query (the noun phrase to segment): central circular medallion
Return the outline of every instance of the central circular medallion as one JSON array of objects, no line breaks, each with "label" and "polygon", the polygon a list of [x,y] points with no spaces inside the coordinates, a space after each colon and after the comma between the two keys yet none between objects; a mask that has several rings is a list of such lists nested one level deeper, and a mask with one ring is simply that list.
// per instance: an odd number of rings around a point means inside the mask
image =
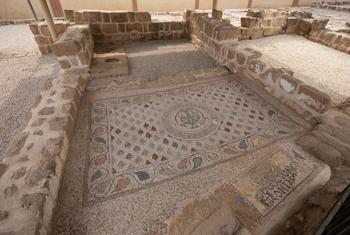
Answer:
[{"label": "central circular medallion", "polygon": [[218,125],[218,121],[216,117],[210,109],[205,107],[192,104],[177,104],[166,111],[163,116],[162,121],[165,128],[169,133],[177,137],[185,139],[198,139],[209,135],[217,129]]}]

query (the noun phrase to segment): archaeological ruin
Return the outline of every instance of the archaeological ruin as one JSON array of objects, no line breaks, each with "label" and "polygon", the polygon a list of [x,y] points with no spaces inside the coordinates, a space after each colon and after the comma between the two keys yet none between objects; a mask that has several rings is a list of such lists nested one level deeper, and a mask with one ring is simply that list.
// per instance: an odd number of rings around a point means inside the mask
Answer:
[{"label": "archaeological ruin", "polygon": [[194,0],[191,9],[179,5],[180,11],[143,11],[144,0],[132,0],[132,10],[84,9],[64,9],[64,17],[53,17],[54,7],[45,0],[39,0],[45,19],[20,21],[0,20],[0,38],[4,44],[0,49],[0,121],[0,235],[90,234],[183,235],[251,235],[350,234],[350,8],[350,0],[319,1],[303,6],[292,0],[289,6],[254,7],[255,0],[244,1],[244,8],[230,8],[220,4],[220,0],[210,1],[210,9],[200,9],[201,0]]}]

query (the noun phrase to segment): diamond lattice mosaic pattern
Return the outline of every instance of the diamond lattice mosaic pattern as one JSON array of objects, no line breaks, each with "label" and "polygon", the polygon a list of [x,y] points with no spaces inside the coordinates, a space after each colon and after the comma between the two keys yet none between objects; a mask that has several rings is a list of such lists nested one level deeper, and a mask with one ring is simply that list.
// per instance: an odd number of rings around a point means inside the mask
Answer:
[{"label": "diamond lattice mosaic pattern", "polygon": [[129,191],[134,190],[206,167],[211,166],[221,161],[240,155],[249,150],[271,143],[277,139],[291,135],[302,130],[300,126],[279,112],[237,81],[224,79],[219,81],[209,82],[160,92],[100,100],[93,103],[91,110],[91,134],[90,153],[86,176],[85,201],[89,202],[106,199]]}]

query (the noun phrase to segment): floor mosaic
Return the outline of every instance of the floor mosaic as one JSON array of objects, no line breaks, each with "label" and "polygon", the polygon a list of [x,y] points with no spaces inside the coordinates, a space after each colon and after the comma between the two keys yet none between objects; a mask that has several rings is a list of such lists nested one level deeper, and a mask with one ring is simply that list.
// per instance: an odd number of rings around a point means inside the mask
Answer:
[{"label": "floor mosaic", "polygon": [[200,84],[158,92],[99,100],[93,103],[91,109],[91,125],[89,155],[86,166],[84,196],[85,204],[104,200],[182,175],[188,174],[195,171],[235,157],[301,131],[302,127],[278,111],[255,94],[235,80],[223,79],[223,80],[208,82]]}]

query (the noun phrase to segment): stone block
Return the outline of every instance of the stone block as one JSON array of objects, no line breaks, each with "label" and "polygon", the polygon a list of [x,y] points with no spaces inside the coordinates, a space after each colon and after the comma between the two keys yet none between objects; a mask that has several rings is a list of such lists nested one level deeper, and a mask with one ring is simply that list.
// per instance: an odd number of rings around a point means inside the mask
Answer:
[{"label": "stone block", "polygon": [[297,89],[299,84],[302,82],[292,76],[291,74],[283,74],[280,76],[279,83],[279,87],[285,92],[289,94],[290,94],[294,93]]},{"label": "stone block", "polygon": [[150,13],[146,12],[135,12],[135,21],[138,22],[149,22],[151,21],[151,17]]},{"label": "stone block", "polygon": [[287,26],[286,33],[289,34],[293,34],[298,32],[299,26],[299,18],[293,17],[288,17],[287,22]]},{"label": "stone block", "polygon": [[187,21],[191,20],[191,16],[193,11],[192,9],[185,9],[182,16],[185,21]]},{"label": "stone block", "polygon": [[299,24],[298,30],[298,34],[302,35],[306,35],[310,32],[312,23],[315,20],[311,19],[300,19]]},{"label": "stone block", "polygon": [[272,25],[272,19],[270,18],[263,18],[261,22],[261,26],[264,27],[271,27]]},{"label": "stone block", "polygon": [[74,11],[74,19],[75,23],[79,24],[86,23],[85,19],[84,18],[83,12],[79,11]]},{"label": "stone block", "polygon": [[246,16],[248,17],[242,17],[241,20],[241,26],[244,27],[249,28],[256,27],[260,27],[261,25],[262,20],[259,18],[254,17],[250,17]]},{"label": "stone block", "polygon": [[178,22],[174,21],[176,22],[171,22],[170,25],[170,30],[175,31],[182,31],[184,30],[184,26],[183,22]]},{"label": "stone block", "polygon": [[257,39],[263,37],[263,28],[247,28],[247,32],[246,32],[248,40],[249,39]]},{"label": "stone block", "polygon": [[126,12],[111,12],[110,15],[111,22],[116,23],[123,23],[128,22],[129,18],[128,20],[128,13]]},{"label": "stone block", "polygon": [[248,63],[248,67],[249,71],[257,75],[259,75],[263,72],[266,67],[266,63],[265,63],[260,60],[256,59],[254,60],[250,60]]},{"label": "stone block", "polygon": [[265,18],[266,15],[264,10],[260,9],[248,9],[247,16],[259,18]]},{"label": "stone block", "polygon": [[212,37],[214,34],[215,28],[219,26],[218,25],[215,21],[209,21],[205,23],[205,27],[204,30],[205,34],[209,36],[210,37]]},{"label": "stone block", "polygon": [[104,23],[109,23],[110,21],[110,13],[108,12],[102,12],[101,15],[102,15],[102,19]]},{"label": "stone block", "polygon": [[151,28],[150,32],[151,31],[156,32],[163,31],[163,23],[159,22],[152,22],[150,26]]},{"label": "stone block", "polygon": [[220,21],[222,19],[223,13],[222,11],[217,9],[213,9],[212,12],[211,18],[216,19],[214,20]]},{"label": "stone block", "polygon": [[282,33],[282,28],[280,27],[264,27],[263,29],[263,33],[264,37],[269,36],[277,35],[281,33]]},{"label": "stone block", "polygon": [[93,23],[102,22],[102,16],[101,11],[83,11],[83,17],[85,22]]},{"label": "stone block", "polygon": [[65,19],[70,21],[74,21],[74,10],[64,10]]},{"label": "stone block", "polygon": [[128,68],[128,59],[126,54],[124,53],[115,52],[115,53],[96,54],[94,55],[91,67],[91,71],[93,78],[111,77],[115,76],[126,75],[129,73]]},{"label": "stone block", "polygon": [[282,28],[287,26],[287,18],[285,17],[278,17],[276,18],[272,18],[271,21],[272,19],[271,23],[273,27],[282,27]]},{"label": "stone block", "polygon": [[120,23],[119,25],[118,23],[118,32],[123,33],[127,32],[126,31],[126,24],[124,24]]},{"label": "stone block", "polygon": [[238,52],[236,56],[237,63],[240,65],[244,65],[246,61],[246,55],[244,53],[240,52]]},{"label": "stone block", "polygon": [[40,45],[46,45],[52,42],[53,41],[50,41],[48,37],[43,37],[45,36],[36,35],[38,36],[34,36],[34,38],[37,44]]},{"label": "stone block", "polygon": [[142,32],[143,30],[142,24],[140,23],[128,23],[130,24],[126,24],[126,32],[131,32],[135,31],[138,32]]},{"label": "stone block", "polygon": [[302,102],[307,106],[315,111],[319,113],[324,113],[330,109],[331,107],[331,98],[327,95],[310,86],[303,84],[299,86],[298,96],[298,100]]},{"label": "stone block", "polygon": [[59,63],[62,69],[67,69],[71,68],[71,64],[70,64],[69,60],[63,59],[58,61],[60,62]]},{"label": "stone block", "polygon": [[311,27],[311,31],[318,31],[322,29],[325,29],[329,21],[329,18],[325,18],[327,19],[316,19],[312,22]]},{"label": "stone block", "polygon": [[40,33],[38,28],[38,24],[36,23],[31,23],[33,24],[29,24],[29,27],[31,31],[33,34],[34,35],[39,35]]},{"label": "stone block", "polygon": [[101,29],[103,33],[108,34],[112,34],[117,32],[117,27],[115,26],[118,26],[114,23],[103,23],[101,24],[100,25]]},{"label": "stone block", "polygon": [[39,47],[38,47],[41,54],[43,55],[47,54],[51,52],[51,50],[50,46],[46,45],[39,45]]},{"label": "stone block", "polygon": [[76,41],[60,41],[60,40],[58,41],[52,45],[52,49],[55,55],[59,57],[60,56],[67,56],[74,55],[78,53],[79,53],[82,48],[80,43]]},{"label": "stone block", "polygon": [[84,65],[89,65],[90,63],[90,57],[88,53],[86,52],[82,52],[78,54],[78,58],[79,58],[81,64]]},{"label": "stone block", "polygon": [[215,39],[219,41],[232,40],[238,40],[240,32],[238,27],[232,26],[228,26],[224,25],[220,27],[215,29],[215,33],[214,35]]}]

